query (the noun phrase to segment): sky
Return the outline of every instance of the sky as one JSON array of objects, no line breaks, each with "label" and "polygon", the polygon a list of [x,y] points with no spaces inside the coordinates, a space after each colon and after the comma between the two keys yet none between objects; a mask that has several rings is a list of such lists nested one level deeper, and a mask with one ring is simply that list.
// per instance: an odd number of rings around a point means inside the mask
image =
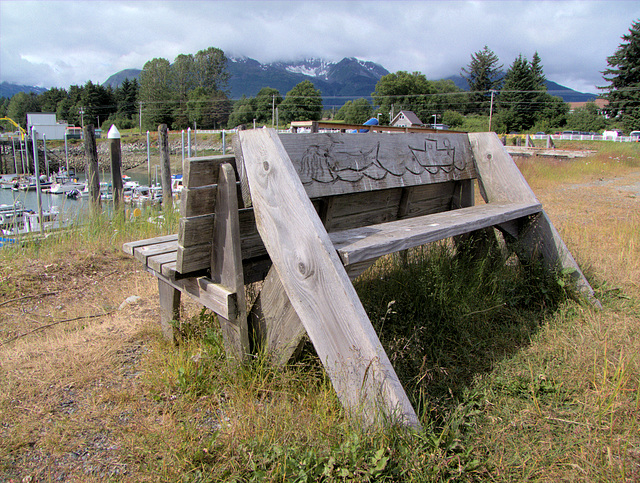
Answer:
[{"label": "sky", "polygon": [[640,20],[640,1],[341,1],[174,1],[152,0],[126,1],[18,1],[0,0],[0,81],[48,88],[104,82],[110,75],[128,68],[141,68],[152,58],[165,58],[171,62],[180,54],[192,54],[209,47],[221,48],[227,56],[247,56],[263,63],[314,58],[336,61],[349,57],[376,62],[390,71],[421,72],[431,81],[459,74],[461,69],[468,66],[472,55],[487,46],[497,55],[506,70],[520,54],[530,60],[537,50],[547,79],[582,92],[598,93],[596,86],[607,85],[601,74],[607,67],[607,57],[613,55],[634,21]]}]

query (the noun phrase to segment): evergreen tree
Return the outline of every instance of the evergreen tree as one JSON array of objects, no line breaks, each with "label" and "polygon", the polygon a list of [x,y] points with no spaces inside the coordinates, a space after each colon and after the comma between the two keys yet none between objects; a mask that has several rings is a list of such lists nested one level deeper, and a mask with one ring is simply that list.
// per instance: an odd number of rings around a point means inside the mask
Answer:
[{"label": "evergreen tree", "polygon": [[108,89],[101,85],[88,81],[82,90],[80,98],[80,104],[79,108],[82,108],[84,112],[83,118],[84,125],[93,124],[97,127],[100,127],[100,122],[107,120],[111,114],[116,112],[117,108],[115,98],[112,90]]},{"label": "evergreen tree", "polygon": [[247,98],[244,94],[241,98],[233,103],[233,110],[229,118],[227,125],[229,129],[242,125],[251,126],[256,114],[255,105],[255,98]]},{"label": "evergreen tree", "polygon": [[618,117],[628,131],[640,129],[640,20],[636,20],[632,24],[628,34],[622,37],[623,41],[613,55],[607,58],[608,67],[603,73],[603,77],[611,85],[601,88],[609,91],[603,96],[610,102],[607,111],[611,117]]},{"label": "evergreen tree", "polygon": [[534,81],[537,86],[540,90],[546,90],[546,78],[544,74],[540,56],[536,50],[533,56],[531,63],[531,69]]},{"label": "evergreen tree", "polygon": [[0,117],[6,117],[7,113],[7,110],[9,105],[10,99],[5,97],[1,97],[3,98],[0,98]]},{"label": "evergreen tree", "polygon": [[540,90],[538,82],[539,80],[534,73],[528,61],[520,54],[514,61],[505,75],[504,85],[497,99],[498,114],[495,118],[506,132],[528,130],[535,124],[538,95]]},{"label": "evergreen tree", "polygon": [[7,116],[26,129],[26,114],[32,112],[40,112],[40,107],[38,103],[38,96],[34,93],[19,92],[14,95],[11,98],[7,108]]},{"label": "evergreen tree", "polygon": [[143,126],[148,130],[156,129],[159,124],[166,124],[171,125],[172,118],[171,99],[172,95],[171,84],[171,75],[170,64],[168,60],[161,58],[155,58],[145,64],[139,77],[140,81],[140,101],[142,102],[143,114]]},{"label": "evergreen tree", "polygon": [[299,83],[288,92],[280,106],[280,118],[286,123],[293,121],[320,120],[322,112],[322,97],[320,91],[315,87],[311,81],[306,80]]},{"label": "evergreen tree", "polygon": [[466,79],[471,93],[469,97],[469,104],[467,108],[467,112],[479,114],[489,114],[491,98],[491,91],[500,90],[503,81],[501,73],[503,65],[499,63],[499,57],[485,45],[483,50],[477,52],[471,56],[471,61],[466,69],[461,69],[461,76]]},{"label": "evergreen tree", "polygon": [[64,89],[54,87],[50,89],[39,95],[39,101],[42,112],[51,112],[55,113],[57,110],[58,103],[68,98],[68,92]]}]

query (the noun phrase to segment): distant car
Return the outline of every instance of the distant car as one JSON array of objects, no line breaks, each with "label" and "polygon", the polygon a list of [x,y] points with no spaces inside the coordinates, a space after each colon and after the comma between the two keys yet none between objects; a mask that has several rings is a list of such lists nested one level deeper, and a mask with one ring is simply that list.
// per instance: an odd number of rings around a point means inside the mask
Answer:
[{"label": "distant car", "polygon": [[603,139],[607,140],[607,139],[616,141],[619,136],[623,136],[622,132],[618,130],[611,130],[609,131],[604,131],[603,134]]},{"label": "distant car", "polygon": [[546,133],[544,132],[536,132],[535,135],[546,135]]},{"label": "distant car", "polygon": [[633,141],[640,142],[640,131],[632,131],[630,134],[630,136]]}]

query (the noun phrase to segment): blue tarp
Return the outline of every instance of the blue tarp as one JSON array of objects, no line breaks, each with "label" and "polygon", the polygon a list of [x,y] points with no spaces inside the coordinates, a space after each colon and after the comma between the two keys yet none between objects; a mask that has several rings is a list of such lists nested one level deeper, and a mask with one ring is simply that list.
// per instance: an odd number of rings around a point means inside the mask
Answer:
[{"label": "blue tarp", "polygon": [[[377,119],[378,118],[370,118],[370,119],[363,123],[363,125],[370,126],[378,125],[379,123]],[[366,133],[370,131],[367,129],[362,129],[358,131],[361,133]]]}]

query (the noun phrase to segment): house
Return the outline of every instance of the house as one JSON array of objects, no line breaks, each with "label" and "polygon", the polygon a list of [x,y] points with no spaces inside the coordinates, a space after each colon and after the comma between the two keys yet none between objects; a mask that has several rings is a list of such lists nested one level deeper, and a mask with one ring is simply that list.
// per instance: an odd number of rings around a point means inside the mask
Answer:
[{"label": "house", "polygon": [[403,127],[422,126],[424,125],[420,119],[411,111],[406,110],[402,110],[394,117],[390,125],[398,127]]},{"label": "house", "polygon": [[27,126],[29,134],[34,127],[36,131],[38,139],[43,139],[43,134],[45,135],[47,140],[60,140],[64,139],[68,125],[66,121],[56,121],[56,114],[44,112],[45,113],[27,113]]}]

